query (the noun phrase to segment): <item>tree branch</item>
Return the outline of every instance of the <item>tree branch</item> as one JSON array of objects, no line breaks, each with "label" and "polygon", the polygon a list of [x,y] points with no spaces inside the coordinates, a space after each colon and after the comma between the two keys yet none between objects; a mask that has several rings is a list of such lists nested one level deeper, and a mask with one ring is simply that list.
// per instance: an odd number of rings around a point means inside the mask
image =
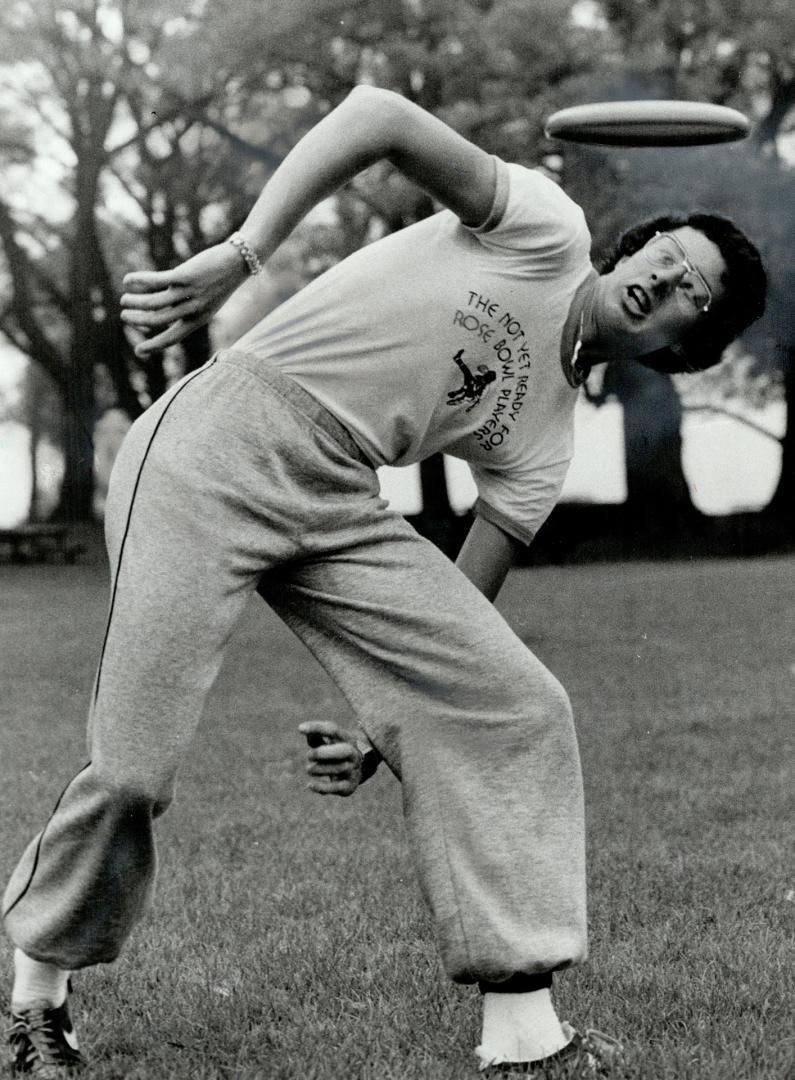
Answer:
[{"label": "tree branch", "polygon": [[9,317],[13,317],[26,340],[24,351],[41,364],[62,392],[68,387],[61,355],[49,340],[34,314],[34,303],[29,280],[32,272],[29,257],[17,242],[15,236],[15,223],[7,206],[0,198],[0,243],[4,249],[13,291],[9,307]]},{"label": "tree branch", "polygon": [[776,435],[764,426],[729,409],[711,405],[683,405],[683,412],[703,412],[732,419],[758,433],[771,439],[782,446],[785,438]]},{"label": "tree branch", "polygon": [[106,151],[105,158],[109,159],[143,140],[149,132],[188,114],[209,104],[215,99],[215,93],[209,93],[189,102],[182,102],[162,114],[156,114],[156,120],[147,125],[139,127],[135,134],[111,147]]},{"label": "tree branch", "polygon": [[194,121],[199,122],[204,126],[214,131],[220,135],[243,154],[256,160],[262,161],[274,170],[281,164],[283,158],[273,152],[267,147],[252,143],[233,132],[219,121],[213,120],[204,113],[198,115],[192,113]]}]

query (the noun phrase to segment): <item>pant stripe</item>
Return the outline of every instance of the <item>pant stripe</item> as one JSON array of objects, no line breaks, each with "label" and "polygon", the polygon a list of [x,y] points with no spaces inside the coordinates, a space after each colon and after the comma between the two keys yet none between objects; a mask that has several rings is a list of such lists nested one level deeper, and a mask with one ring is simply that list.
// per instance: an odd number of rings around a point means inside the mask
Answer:
[{"label": "pant stripe", "polygon": [[105,632],[101,648],[93,694],[93,701],[95,705],[98,695],[102,667],[111,625],[122,561],[125,546],[131,523],[132,513],[142,474],[149,452],[160,427],[166,415],[174,402],[186,387],[215,362],[213,358],[205,365],[184,382],[164,408],[152,432],[141,460],[130,500],[123,536],[121,541],[115,570],[108,615]]},{"label": "pant stripe", "polygon": [[[189,384],[215,362],[214,358],[184,382],[164,408],[150,437],[139,467],[129,506],[115,571],[109,612],[94,687],[93,699],[96,703],[99,686],[101,669],[109,634],[123,552],[130,526],[133,507],[140,482],[144,464],[159,428],[166,414],[175,400]],[[16,907],[30,889],[38,866],[40,853],[47,827],[57,811],[69,787],[76,777],[73,777],[61,793],[39,837],[30,874],[25,885],[17,897],[4,912],[4,918]],[[78,776],[88,768],[90,761],[75,775]]]},{"label": "pant stripe", "polygon": [[[38,865],[41,848],[47,826],[55,815],[68,789],[73,781],[77,777],[73,777],[62,791],[53,809],[47,822],[41,832],[38,841],[30,875],[25,885],[17,897],[6,909],[3,914],[4,919],[22,899],[28,891],[32,883]],[[78,776],[90,766],[90,761],[75,775]]]}]

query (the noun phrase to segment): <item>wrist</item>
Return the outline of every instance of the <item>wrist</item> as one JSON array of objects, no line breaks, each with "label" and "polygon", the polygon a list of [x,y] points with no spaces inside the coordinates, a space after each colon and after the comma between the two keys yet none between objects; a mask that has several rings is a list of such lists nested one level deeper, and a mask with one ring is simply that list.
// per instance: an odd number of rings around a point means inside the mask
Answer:
[{"label": "wrist", "polygon": [[356,734],[356,747],[361,756],[360,765],[360,773],[361,773],[360,784],[371,778],[376,771],[381,760],[381,756],[378,751],[374,748],[365,734],[361,731]]},{"label": "wrist", "polygon": [[253,276],[261,273],[264,268],[263,263],[257,251],[251,242],[245,237],[240,232],[236,231],[229,237],[227,242],[235,248],[241,261],[245,266],[249,274]]},{"label": "wrist", "polygon": [[362,753],[360,768],[360,783],[364,783],[374,775],[381,760],[380,754],[372,746]]}]

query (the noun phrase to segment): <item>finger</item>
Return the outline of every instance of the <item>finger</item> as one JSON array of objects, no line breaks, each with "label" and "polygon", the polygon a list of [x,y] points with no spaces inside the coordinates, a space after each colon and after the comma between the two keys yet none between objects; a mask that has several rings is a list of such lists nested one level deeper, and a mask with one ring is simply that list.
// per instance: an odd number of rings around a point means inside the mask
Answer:
[{"label": "finger", "polygon": [[356,761],[358,754],[354,747],[347,743],[333,743],[329,744],[324,744],[314,749],[307,755],[310,760],[317,761],[323,763],[342,763],[347,762],[352,764]]},{"label": "finger", "polygon": [[162,290],[171,285],[180,284],[179,277],[177,270],[167,270],[165,271],[134,271],[125,275],[122,283],[126,292],[146,292]]},{"label": "finger", "polygon": [[328,782],[319,782],[308,782],[307,787],[318,794],[325,795],[333,794],[347,796],[352,794],[355,788],[350,782],[346,781]]},{"label": "finger", "polygon": [[342,740],[343,734],[335,723],[330,721],[311,721],[299,725],[299,730],[305,737],[309,746],[315,748]]},{"label": "finger", "polygon": [[334,721],[322,720],[302,722],[298,727],[299,732],[305,736],[314,735],[318,735],[331,738],[341,738],[341,731],[338,725]]},{"label": "finger", "polygon": [[167,326],[176,321],[178,317],[171,308],[154,312],[138,310],[124,309],[120,314],[121,321],[127,325],[133,326],[145,330],[158,329],[163,326]]},{"label": "finger", "polygon": [[306,767],[307,774],[311,776],[318,776],[333,777],[337,779],[350,779],[352,774],[352,767],[333,763],[314,763]]},{"label": "finger", "polygon": [[159,307],[172,306],[191,297],[187,286],[172,286],[164,290],[162,289],[155,292],[140,292],[133,290],[124,293],[119,300],[122,308],[138,310],[147,310]]},{"label": "finger", "polygon": [[124,323],[144,329],[152,329],[166,326],[179,320],[184,320],[201,313],[204,308],[204,302],[190,297],[183,302],[156,309],[148,310],[123,308],[119,316]]},{"label": "finger", "polygon": [[180,320],[163,332],[141,342],[135,346],[135,355],[141,358],[145,357],[152,353],[163,349],[180,341],[200,325],[202,321],[197,320]]}]

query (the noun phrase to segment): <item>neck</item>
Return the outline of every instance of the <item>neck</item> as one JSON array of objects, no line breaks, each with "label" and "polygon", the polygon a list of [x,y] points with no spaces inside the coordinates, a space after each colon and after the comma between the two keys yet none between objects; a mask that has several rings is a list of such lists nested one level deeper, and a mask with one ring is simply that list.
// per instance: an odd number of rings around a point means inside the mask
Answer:
[{"label": "neck", "polygon": [[581,316],[582,320],[582,349],[581,354],[584,360],[591,364],[605,362],[615,355],[614,349],[605,330],[601,316],[601,301],[603,285],[602,278],[598,276],[593,280],[592,285],[584,299]]},{"label": "neck", "polygon": [[593,270],[578,288],[572,300],[561,338],[560,360],[567,379],[573,386],[580,385],[586,376],[589,365],[594,362],[586,354],[586,349],[591,338],[593,300],[598,280],[597,273]]}]

